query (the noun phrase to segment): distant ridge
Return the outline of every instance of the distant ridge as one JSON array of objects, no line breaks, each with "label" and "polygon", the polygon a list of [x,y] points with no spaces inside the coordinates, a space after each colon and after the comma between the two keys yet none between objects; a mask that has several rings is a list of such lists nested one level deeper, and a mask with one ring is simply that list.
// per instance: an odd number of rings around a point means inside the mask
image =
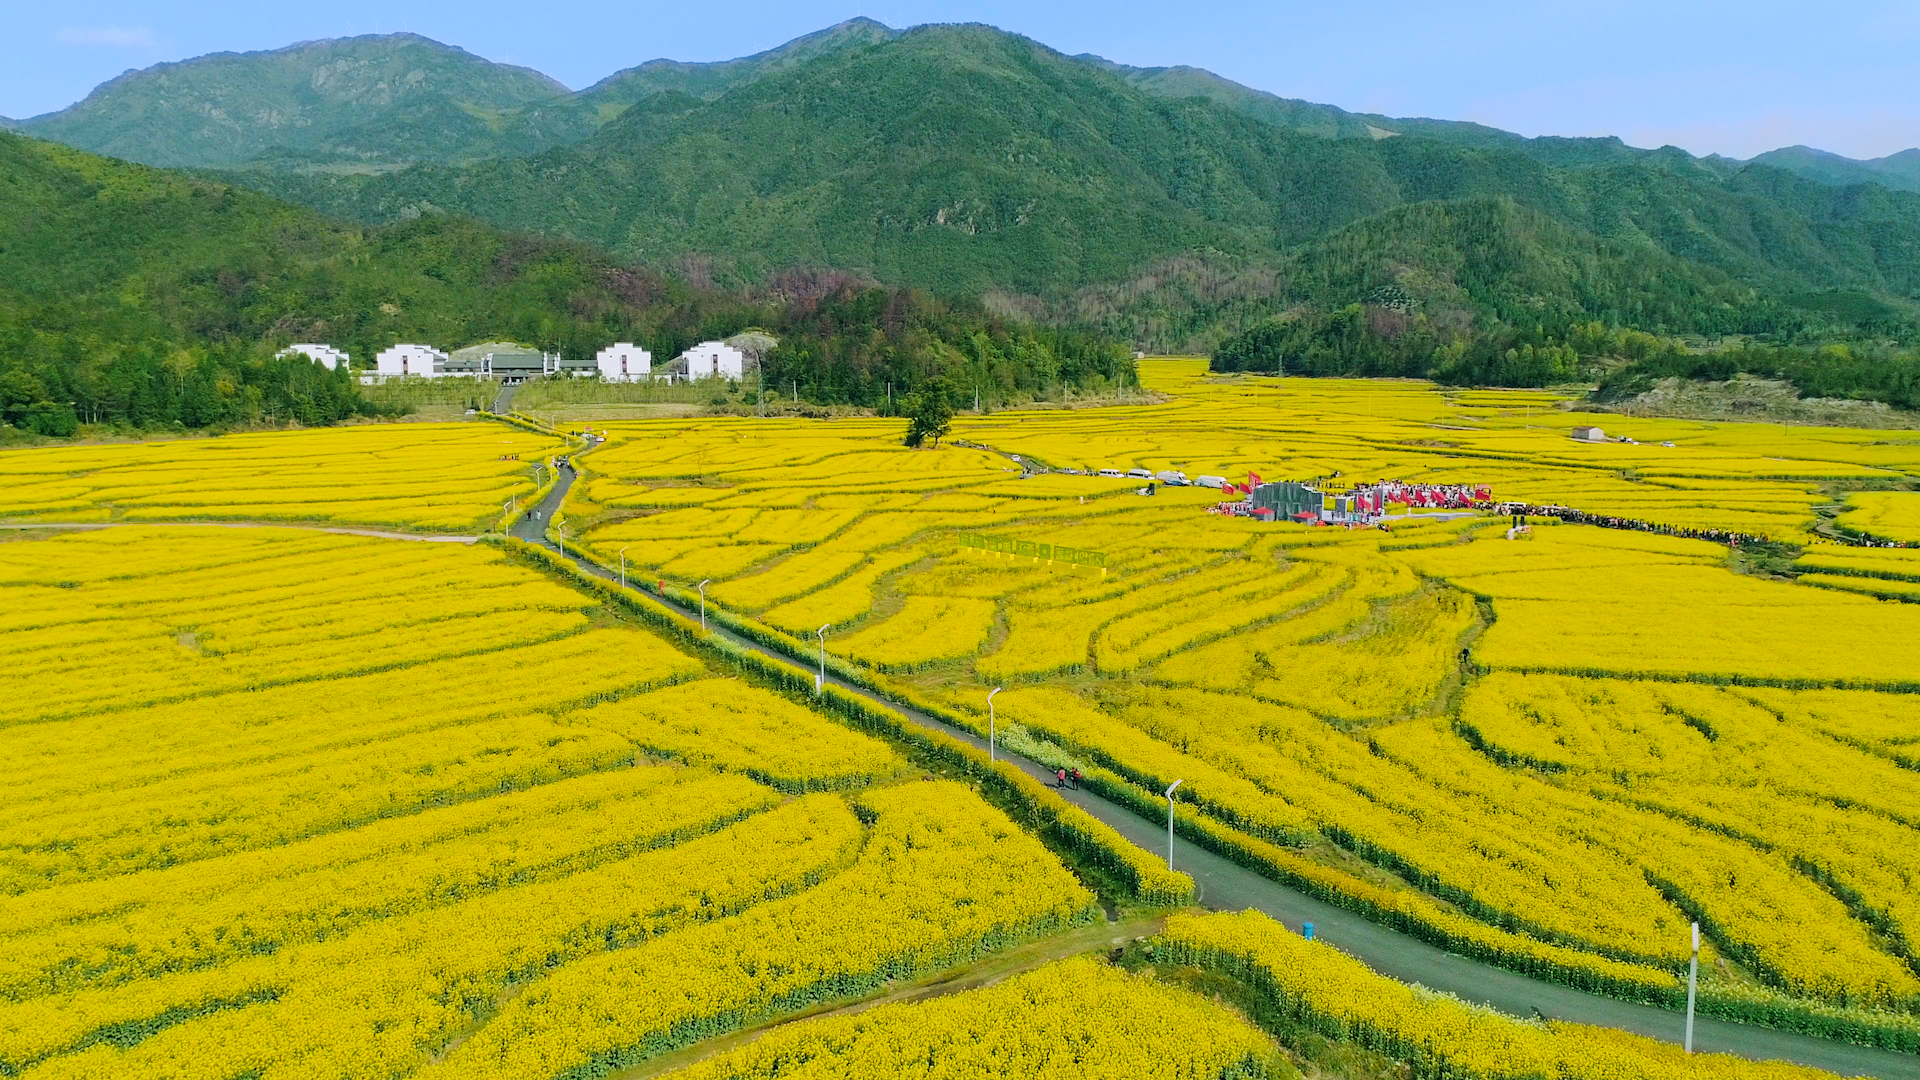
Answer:
[{"label": "distant ridge", "polygon": [[[713,63],[654,59],[620,70],[576,93],[532,69],[493,62],[414,33],[306,41],[271,51],[214,54],[123,73],[67,109],[23,120],[0,118],[0,126],[96,152],[156,165],[297,172],[377,172],[417,163],[461,163],[502,156],[523,156],[582,142],[637,103],[662,95],[681,94],[703,101],[842,51],[874,46],[909,33],[860,16],[748,56]],[[1135,67],[1084,53],[1070,59],[1117,75],[1146,94],[1169,99],[1200,97],[1282,130],[1329,139],[1373,139],[1410,135],[1476,149],[1514,151],[1556,167],[1591,167],[1679,149],[1636,150],[1616,138],[1529,137],[1471,122],[1363,113],[1268,93],[1189,65]],[[1873,182],[1892,189],[1920,191],[1920,149],[1863,162],[1799,145],[1768,152],[1746,162],[1712,156],[1688,159],[1725,174],[1756,162],[1834,187]]]},{"label": "distant ridge", "polygon": [[[1392,287],[1447,318],[1594,319],[1671,332],[1725,333],[1810,320],[1899,323],[1920,299],[1920,195],[1881,190],[1867,199],[1776,169],[1695,158],[1678,149],[1636,150],[1615,139],[1522,138],[1468,125],[1451,129],[1489,147],[1413,133],[1381,140],[1365,129],[1386,124],[1311,105],[1297,111],[1336,136],[1282,127],[1207,94],[1152,93],[1117,66],[1065,56],[1035,41],[980,25],[939,25],[864,37],[706,99],[672,88],[645,98],[583,141],[529,157],[418,167],[365,177],[228,174],[248,184],[336,216],[378,225],[441,211],[469,215],[505,228],[587,241],[664,272],[691,266],[712,280],[749,287],[793,266],[828,268],[953,295],[1010,294],[1010,303],[1056,305],[1074,291],[1155,277],[1098,309],[1135,304],[1158,326],[1187,285],[1153,274],[1160,260],[1200,258],[1192,306],[1201,338],[1237,315],[1218,311],[1226,296],[1248,296],[1248,316],[1296,302],[1343,305]],[[1248,94],[1242,105],[1290,108]],[[1178,86],[1169,68],[1148,85]]]},{"label": "distant ridge", "polygon": [[983,24],[938,24],[897,30],[858,18],[744,58],[708,63],[647,60],[575,93],[552,80],[410,34],[347,39],[158,66],[112,80],[75,108],[26,122],[30,133],[141,160],[214,168],[223,179],[338,218],[376,226],[461,215],[501,229],[587,242],[660,276],[755,291],[797,269],[978,298],[1067,325],[1100,327],[1146,347],[1200,349],[1276,313],[1335,310],[1387,295],[1435,326],[1563,327],[1595,321],[1666,334],[1920,336],[1920,193],[1898,189],[1918,153],[1862,164],[1804,149],[1750,162],[1628,146],[1618,138],[1525,137],[1478,124],[1364,114],[1263,93],[1194,67],[1137,68],[1059,51]]},{"label": "distant ridge", "polygon": [[1889,156],[1866,160],[1852,159],[1802,145],[1797,145],[1764,153],[1753,158],[1752,162],[1782,169],[1821,183],[1840,186],[1864,183],[1875,183],[1897,190],[1920,191],[1920,148],[1905,150]]},{"label": "distant ridge", "polygon": [[566,86],[532,69],[496,63],[416,34],[394,34],[305,42],[266,52],[219,53],[129,72],[103,84],[74,106],[17,123],[17,130],[95,152],[153,165],[215,167],[240,165],[265,157],[297,164],[388,165],[416,160],[469,156],[474,147],[492,145],[500,118],[532,103],[568,95]]}]

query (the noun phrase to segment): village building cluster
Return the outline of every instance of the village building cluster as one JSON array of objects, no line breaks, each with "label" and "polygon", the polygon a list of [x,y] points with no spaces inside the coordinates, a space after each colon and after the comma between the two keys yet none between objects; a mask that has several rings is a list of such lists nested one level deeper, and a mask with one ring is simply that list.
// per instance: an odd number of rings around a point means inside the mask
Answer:
[{"label": "village building cluster", "polygon": [[[600,350],[592,360],[577,360],[510,342],[488,342],[448,352],[427,344],[398,343],[376,354],[373,369],[359,374],[362,384],[377,384],[391,379],[462,377],[495,379],[507,385],[553,375],[596,377],[609,382],[678,381],[709,378],[742,379],[749,365],[745,352],[722,341],[705,341],[691,347],[656,371],[651,352],[630,342],[619,342]],[[332,370],[351,366],[348,352],[322,343],[296,343],[278,352],[279,357],[303,356]]]}]

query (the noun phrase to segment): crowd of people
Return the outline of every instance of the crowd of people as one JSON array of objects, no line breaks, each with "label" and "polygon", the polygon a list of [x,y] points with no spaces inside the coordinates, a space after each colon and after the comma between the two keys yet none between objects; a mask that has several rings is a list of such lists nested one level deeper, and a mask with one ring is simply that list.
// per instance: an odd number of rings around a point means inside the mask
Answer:
[{"label": "crowd of people", "polygon": [[1728,530],[1679,526],[1608,515],[1598,515],[1562,506],[1536,506],[1528,504],[1502,503],[1491,506],[1495,513],[1513,516],[1515,526],[1523,525],[1526,517],[1553,517],[1565,522],[1702,540],[1733,546],[1757,545],[1771,542],[1768,537]]}]

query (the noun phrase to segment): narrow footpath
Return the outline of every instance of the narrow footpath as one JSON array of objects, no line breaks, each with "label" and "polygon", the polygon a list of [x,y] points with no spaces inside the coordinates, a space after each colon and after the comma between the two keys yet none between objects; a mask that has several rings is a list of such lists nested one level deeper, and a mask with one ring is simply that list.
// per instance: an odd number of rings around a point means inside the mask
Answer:
[{"label": "narrow footpath", "polygon": [[[1310,921],[1318,937],[1383,974],[1456,995],[1518,1017],[1534,1016],[1622,1029],[1676,1044],[1683,1039],[1683,1013],[1614,999],[1539,980],[1449,952],[1264,877],[1207,850],[1179,840],[1173,852],[1175,868],[1193,875],[1203,907],[1234,912],[1252,907],[1297,930]],[[1754,1059],[1781,1059],[1850,1076],[1872,1076],[1887,1080],[1920,1080],[1920,1056],[1696,1016],[1694,1046],[1701,1051],[1731,1053]],[[1064,789],[1060,794],[1111,826],[1136,845],[1165,857],[1167,843],[1165,820],[1150,821],[1087,790]],[[563,554],[584,571],[612,581],[619,577],[548,542],[544,531],[577,474],[566,467],[548,497],[513,525],[512,535]],[[829,673],[826,682],[898,712],[915,723],[986,749],[985,740]],[[711,633],[738,647],[791,662],[795,659],[711,623]],[[999,756],[1051,784],[1055,773],[1044,766],[1000,749]],[[697,620],[699,612],[662,597],[653,598]]]}]

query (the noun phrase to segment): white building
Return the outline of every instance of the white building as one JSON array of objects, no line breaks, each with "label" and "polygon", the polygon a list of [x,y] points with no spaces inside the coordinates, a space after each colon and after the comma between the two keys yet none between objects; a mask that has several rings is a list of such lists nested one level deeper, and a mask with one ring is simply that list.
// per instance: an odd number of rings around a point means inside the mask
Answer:
[{"label": "white building", "polygon": [[297,355],[304,356],[313,361],[320,363],[330,370],[348,367],[349,353],[326,344],[314,343],[295,343],[275,354],[279,359]]},{"label": "white building", "polygon": [[744,354],[739,350],[720,341],[707,341],[691,347],[680,355],[687,361],[687,378],[692,379],[715,377],[738,379],[743,376],[745,363]]},{"label": "white building", "polygon": [[400,343],[376,355],[376,372],[382,377],[405,376],[433,378],[445,372],[449,359],[447,354],[430,346],[416,344]]},{"label": "white building", "polygon": [[1582,426],[1573,429],[1572,438],[1576,440],[1599,442],[1607,441],[1603,428],[1591,426]]},{"label": "white building", "polygon": [[651,377],[651,355],[649,351],[638,347],[631,343],[617,343],[595,354],[599,375],[604,380],[622,382],[643,380]]}]

